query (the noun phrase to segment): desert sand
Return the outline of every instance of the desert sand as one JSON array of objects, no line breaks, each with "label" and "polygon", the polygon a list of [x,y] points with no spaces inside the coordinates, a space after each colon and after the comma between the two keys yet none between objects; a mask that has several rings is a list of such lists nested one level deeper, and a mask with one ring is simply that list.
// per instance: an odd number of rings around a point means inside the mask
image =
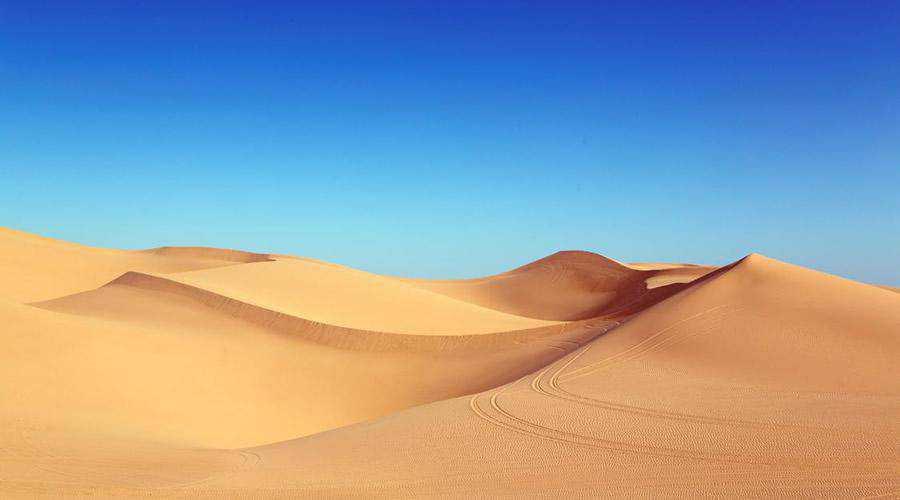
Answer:
[{"label": "desert sand", "polygon": [[725,267],[662,263],[625,263],[588,252],[560,252],[494,276],[463,280],[430,280],[383,276],[307,258],[198,247],[164,247],[139,251],[99,249],[0,228],[0,498],[68,497],[254,498],[493,497],[899,497],[900,491],[900,296],[895,289],[859,283],[752,254]]}]

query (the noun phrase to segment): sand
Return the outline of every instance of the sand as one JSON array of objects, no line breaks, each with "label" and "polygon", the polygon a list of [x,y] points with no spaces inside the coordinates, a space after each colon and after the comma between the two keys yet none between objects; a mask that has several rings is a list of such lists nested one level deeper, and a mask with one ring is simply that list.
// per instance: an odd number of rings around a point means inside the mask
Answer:
[{"label": "sand", "polygon": [[893,497],[900,489],[900,294],[754,255],[722,268],[666,263],[626,264],[587,252],[561,252],[501,274],[478,279],[437,281],[381,276],[312,259],[197,247],[130,251],[93,248],[0,229],[0,337],[0,497],[173,497],[178,498],[345,497],[803,497]]}]

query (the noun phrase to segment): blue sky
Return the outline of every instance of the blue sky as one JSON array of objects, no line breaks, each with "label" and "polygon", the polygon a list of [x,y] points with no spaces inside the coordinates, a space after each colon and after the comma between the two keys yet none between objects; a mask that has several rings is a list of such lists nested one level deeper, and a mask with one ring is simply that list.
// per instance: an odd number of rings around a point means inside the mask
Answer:
[{"label": "blue sky", "polygon": [[0,0],[0,225],[94,245],[135,248],[172,244],[208,245],[291,253],[335,261],[375,272],[432,277],[467,277],[499,272],[561,249],[588,249],[620,259],[727,263],[751,251],[865,281],[900,284],[900,12],[897,2],[612,2],[362,2],[20,2]]}]

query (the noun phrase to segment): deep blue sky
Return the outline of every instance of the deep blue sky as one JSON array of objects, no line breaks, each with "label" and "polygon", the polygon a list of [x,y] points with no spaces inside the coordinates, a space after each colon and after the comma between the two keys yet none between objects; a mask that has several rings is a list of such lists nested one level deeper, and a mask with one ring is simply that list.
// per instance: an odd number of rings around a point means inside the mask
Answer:
[{"label": "deep blue sky", "polygon": [[0,225],[94,245],[133,248],[172,244],[196,244],[293,253],[335,261],[381,273],[458,278],[499,272],[561,249],[588,249],[620,259],[726,263],[752,251],[866,281],[900,284],[900,8],[898,2],[615,2],[459,2],[377,3],[85,1],[0,1]]}]

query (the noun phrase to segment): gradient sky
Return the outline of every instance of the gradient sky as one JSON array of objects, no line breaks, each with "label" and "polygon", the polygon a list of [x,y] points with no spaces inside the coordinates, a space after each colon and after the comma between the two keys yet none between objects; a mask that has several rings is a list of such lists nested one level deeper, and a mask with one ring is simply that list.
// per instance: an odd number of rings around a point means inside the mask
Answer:
[{"label": "gradient sky", "polygon": [[468,277],[500,272],[561,249],[587,249],[625,260],[662,260],[722,264],[754,252],[865,281],[900,285],[900,2],[608,2],[397,2],[385,3],[82,1],[0,1],[0,225],[88,244],[126,248],[189,244],[284,252],[325,259],[380,273],[434,277]]}]

